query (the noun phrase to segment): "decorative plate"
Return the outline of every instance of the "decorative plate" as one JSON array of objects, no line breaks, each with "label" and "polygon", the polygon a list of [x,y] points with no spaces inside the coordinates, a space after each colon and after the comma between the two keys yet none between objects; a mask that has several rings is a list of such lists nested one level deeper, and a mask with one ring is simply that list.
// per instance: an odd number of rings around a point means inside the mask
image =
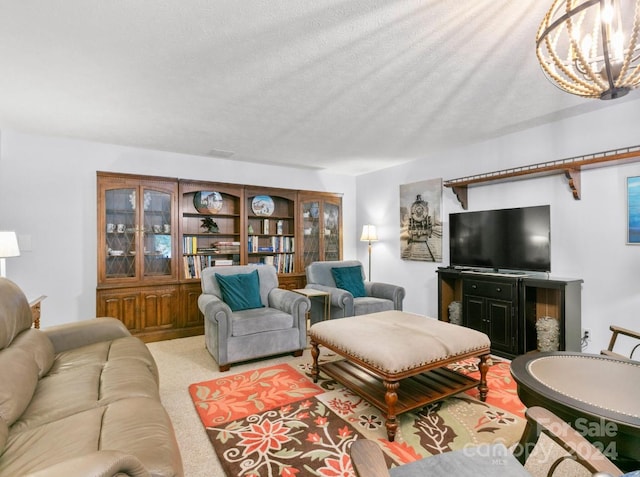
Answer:
[{"label": "decorative plate", "polygon": [[200,191],[195,194],[194,199],[194,205],[197,211],[201,213],[217,213],[222,209],[223,205],[223,198],[219,192],[211,191]]},{"label": "decorative plate", "polygon": [[269,196],[264,195],[260,195],[253,198],[251,206],[252,210],[256,216],[270,216],[274,213],[275,205],[273,199]]}]

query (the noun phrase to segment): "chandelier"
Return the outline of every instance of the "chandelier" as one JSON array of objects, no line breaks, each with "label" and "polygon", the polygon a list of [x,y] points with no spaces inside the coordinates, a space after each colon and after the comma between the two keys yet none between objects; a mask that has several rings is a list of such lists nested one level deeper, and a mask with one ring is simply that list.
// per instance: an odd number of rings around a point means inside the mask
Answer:
[{"label": "chandelier", "polygon": [[536,53],[543,70],[549,79],[566,92],[589,98],[614,99],[625,95],[632,89],[640,86],[640,0],[554,0],[538,31],[536,39]]}]

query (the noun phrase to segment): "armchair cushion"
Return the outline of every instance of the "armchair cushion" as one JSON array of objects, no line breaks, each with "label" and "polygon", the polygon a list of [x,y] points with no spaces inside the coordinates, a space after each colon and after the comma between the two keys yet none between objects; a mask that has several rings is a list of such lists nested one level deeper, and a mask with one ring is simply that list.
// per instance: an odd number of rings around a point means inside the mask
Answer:
[{"label": "armchair cushion", "polygon": [[348,267],[335,267],[331,268],[331,272],[336,283],[337,287],[348,291],[352,294],[354,298],[365,297],[366,293],[364,282],[362,276],[362,268],[359,266],[350,266]]},{"label": "armchair cushion", "polygon": [[223,301],[230,307],[233,312],[238,311],[259,308],[263,307],[260,295],[260,284],[257,270],[253,270],[252,272],[244,274],[227,275],[215,274],[217,280],[222,294]]}]

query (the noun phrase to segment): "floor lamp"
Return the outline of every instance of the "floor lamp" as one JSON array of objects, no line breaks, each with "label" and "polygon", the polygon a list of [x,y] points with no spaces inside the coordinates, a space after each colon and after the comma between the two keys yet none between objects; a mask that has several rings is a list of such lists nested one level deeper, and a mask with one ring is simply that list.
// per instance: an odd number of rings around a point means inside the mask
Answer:
[{"label": "floor lamp", "polygon": [[368,281],[371,281],[371,262],[372,242],[377,241],[378,239],[375,225],[364,225],[362,230],[362,234],[360,240],[368,242]]},{"label": "floor lamp", "polygon": [[13,231],[0,231],[0,277],[6,277],[6,263],[5,259],[9,257],[14,257],[20,255],[16,233]]}]

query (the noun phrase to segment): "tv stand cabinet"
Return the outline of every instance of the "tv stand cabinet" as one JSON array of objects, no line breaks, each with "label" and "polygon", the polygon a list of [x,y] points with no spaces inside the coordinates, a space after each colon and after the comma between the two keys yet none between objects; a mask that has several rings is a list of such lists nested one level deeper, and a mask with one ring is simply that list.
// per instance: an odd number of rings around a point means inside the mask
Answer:
[{"label": "tv stand cabinet", "polygon": [[492,343],[491,350],[495,355],[511,358],[537,349],[536,319],[548,316],[558,319],[559,325],[559,350],[581,352],[581,279],[564,279],[513,274],[471,272],[450,268],[438,268],[438,320],[449,322],[449,304],[454,301],[462,303],[462,325],[487,333]]}]

